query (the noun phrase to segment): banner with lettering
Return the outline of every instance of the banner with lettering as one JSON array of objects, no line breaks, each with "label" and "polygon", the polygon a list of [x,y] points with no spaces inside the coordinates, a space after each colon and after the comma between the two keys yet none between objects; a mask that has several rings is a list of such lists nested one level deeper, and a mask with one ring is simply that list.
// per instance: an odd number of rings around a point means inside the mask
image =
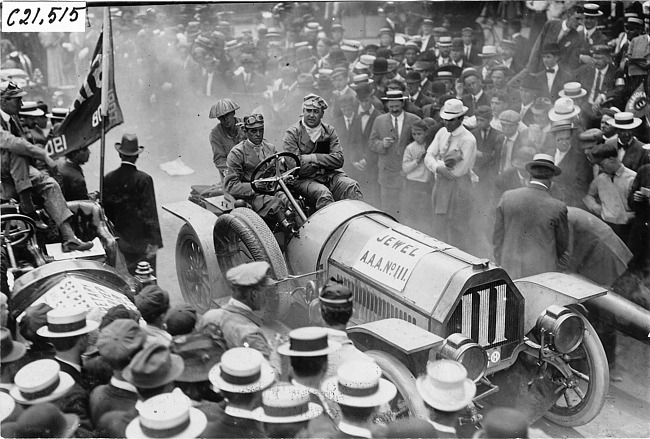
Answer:
[{"label": "banner with lettering", "polygon": [[435,251],[436,249],[423,244],[391,229],[386,229],[369,239],[353,264],[353,268],[375,280],[396,290],[402,292],[417,262],[425,255]]},{"label": "banner with lettering", "polygon": [[117,97],[114,80],[114,66],[112,50],[113,46],[112,37],[110,31],[108,36],[110,40],[109,66],[103,66],[102,59],[103,32],[101,33],[93,55],[90,71],[75,99],[70,112],[54,133],[53,137],[47,142],[46,149],[53,159],[59,157],[69,152],[89,146],[101,138],[101,100],[102,74],[107,72],[109,76],[108,107],[108,119],[105,124],[105,132],[124,122],[123,115]]}]

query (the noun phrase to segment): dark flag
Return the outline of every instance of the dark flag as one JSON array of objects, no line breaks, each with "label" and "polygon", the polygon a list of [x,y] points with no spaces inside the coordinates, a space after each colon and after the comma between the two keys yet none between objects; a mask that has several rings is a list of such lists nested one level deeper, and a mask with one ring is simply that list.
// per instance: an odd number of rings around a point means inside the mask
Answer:
[{"label": "dark flag", "polygon": [[105,69],[102,62],[103,32],[101,33],[93,55],[90,71],[76,97],[70,112],[55,132],[52,138],[47,142],[46,149],[53,159],[59,157],[69,152],[89,146],[101,138],[101,124],[102,74],[107,71],[109,76],[108,84],[109,84],[107,108],[108,108],[108,118],[105,122],[105,132],[120,124],[124,121],[115,88],[114,77],[114,66],[112,48],[112,36],[109,31],[110,44],[109,61],[107,68]]}]

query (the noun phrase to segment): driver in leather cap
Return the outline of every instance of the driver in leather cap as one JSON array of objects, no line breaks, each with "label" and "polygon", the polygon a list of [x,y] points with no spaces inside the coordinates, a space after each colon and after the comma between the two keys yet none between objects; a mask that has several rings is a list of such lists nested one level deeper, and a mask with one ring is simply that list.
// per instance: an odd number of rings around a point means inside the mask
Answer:
[{"label": "driver in leather cap", "polygon": [[[244,200],[250,204],[252,209],[262,217],[276,220],[286,229],[290,229],[290,225],[285,216],[288,205],[287,197],[280,190],[272,195],[261,194],[254,191],[251,184],[251,178],[256,167],[265,159],[277,153],[275,146],[264,140],[264,117],[260,114],[255,114],[244,117],[244,128],[248,137],[233,147],[227,157],[227,171],[224,183],[225,191],[238,200]],[[269,172],[274,170],[274,164],[270,163]],[[259,176],[264,177],[266,172],[261,172]]]},{"label": "driver in leather cap", "polygon": [[328,105],[324,99],[314,94],[310,94],[304,97],[301,118],[298,122],[288,128],[283,139],[285,151],[300,156],[301,165],[298,178],[292,186],[293,191],[306,198],[310,204],[314,204],[317,210],[335,201],[346,199],[362,200],[363,197],[357,182],[346,175],[341,169],[344,162],[343,151],[335,129],[331,125],[321,122]]}]

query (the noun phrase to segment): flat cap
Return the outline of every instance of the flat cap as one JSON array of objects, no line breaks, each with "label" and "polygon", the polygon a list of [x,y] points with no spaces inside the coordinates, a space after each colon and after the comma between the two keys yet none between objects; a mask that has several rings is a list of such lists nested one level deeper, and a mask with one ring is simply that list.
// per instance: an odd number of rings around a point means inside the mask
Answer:
[{"label": "flat cap", "polygon": [[499,116],[499,120],[503,122],[515,123],[519,123],[520,121],[520,117],[519,113],[513,110],[504,110]]},{"label": "flat cap", "polygon": [[151,319],[167,312],[169,308],[169,294],[157,285],[148,285],[142,289],[142,290],[135,298],[135,303],[138,310],[146,321],[150,321]]},{"label": "flat cap", "polygon": [[182,304],[170,308],[165,319],[166,328],[168,333],[173,336],[187,334],[193,331],[197,321],[197,311],[193,306],[186,304]]},{"label": "flat cap", "polygon": [[263,284],[269,285],[273,283],[269,278],[270,265],[264,261],[257,261],[240,265],[230,269],[226,273],[226,279],[233,285],[246,287],[247,286],[255,286]]},{"label": "flat cap", "polygon": [[475,112],[475,116],[478,118],[483,118],[488,120],[492,120],[491,119],[493,115],[491,107],[486,105],[481,105],[476,108]]},{"label": "flat cap", "polygon": [[104,328],[100,331],[96,345],[100,354],[111,366],[115,367],[121,363],[130,361],[134,354],[142,348],[147,337],[145,331],[135,321],[128,319],[117,319]]},{"label": "flat cap", "polygon": [[600,129],[596,128],[592,128],[585,131],[579,134],[579,140],[585,142],[593,142],[601,140],[603,140],[603,133]]}]

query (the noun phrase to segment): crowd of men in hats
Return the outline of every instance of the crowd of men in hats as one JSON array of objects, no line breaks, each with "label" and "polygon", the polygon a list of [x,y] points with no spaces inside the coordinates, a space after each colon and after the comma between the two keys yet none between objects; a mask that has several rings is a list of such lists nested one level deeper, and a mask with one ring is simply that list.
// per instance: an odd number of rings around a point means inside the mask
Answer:
[{"label": "crowd of men in hats", "polygon": [[[279,149],[301,156],[301,175],[293,188],[320,209],[338,199],[363,199],[407,224],[477,256],[493,258],[514,278],[550,271],[573,271],[614,289],[621,276],[631,271],[646,278],[650,267],[650,109],[646,100],[650,45],[641,3],[604,13],[599,4],[577,2],[532,28],[526,39],[517,20],[511,20],[499,39],[480,16],[476,26],[458,26],[460,18],[428,16],[403,24],[393,4],[385,7],[386,21],[374,44],[346,38],[346,30],[339,21],[321,23],[302,6],[272,8],[273,26],[258,26],[256,34],[235,35],[224,11],[212,16],[208,6],[177,16],[149,11],[134,17],[127,8],[110,11],[118,17],[115,52],[128,67],[157,123],[178,122],[169,111],[182,95],[211,106],[209,116],[220,121],[208,134],[214,162],[228,192],[247,201],[257,212],[283,223],[286,200],[282,195],[253,195],[249,183],[254,165]],[[380,377],[376,366],[351,346],[344,332],[353,299],[341,286],[331,285],[321,292],[320,303],[327,331],[306,327],[291,334],[288,345],[279,347],[255,312],[264,308],[268,268],[256,264],[233,268],[226,276],[236,291],[227,306],[198,317],[191,309],[168,311],[169,297],[155,286],[136,296],[139,317],[122,310],[108,313],[119,320],[93,323],[81,311],[31,307],[16,329],[31,346],[27,351],[10,331],[3,331],[2,377],[14,408],[2,420],[15,435],[66,435],[76,426],[78,435],[137,437],[183,436],[230,437],[277,436],[396,436],[399,431],[373,423],[380,407],[394,398],[396,389]],[[29,102],[17,106],[24,93],[12,83],[2,83],[2,188],[10,175],[25,213],[33,215],[32,191],[42,195],[70,250],[88,247],[70,230],[62,192],[83,193],[77,178],[84,156],[68,157],[73,190],[47,174],[53,165],[36,145],[47,137],[46,108]],[[457,409],[448,396],[453,394],[463,409],[474,394],[457,363],[432,363],[417,387],[440,423],[421,425],[446,436],[458,425],[438,425]],[[240,107],[232,93],[264,96],[263,114],[236,114]],[[600,330],[611,367],[615,364],[615,333],[604,324]],[[138,247],[136,257],[155,256],[159,235]],[[34,432],[32,419],[48,415],[55,430]],[[140,147],[136,137],[122,142],[136,158]],[[86,363],[81,356],[92,344],[100,355]],[[450,384],[440,382],[440,374],[457,378]],[[88,336],[102,327],[93,343]],[[146,329],[136,322],[142,316]]]},{"label": "crowd of men in hats", "polygon": [[170,307],[168,293],[155,285],[145,287],[134,299],[134,310],[119,304],[103,313],[63,304],[53,308],[44,303],[30,306],[18,322],[12,321],[3,300],[0,361],[0,426],[4,437],[248,438],[255,437],[474,437],[528,437],[528,419],[514,409],[499,408],[487,413],[484,432],[477,425],[460,422],[477,391],[462,364],[451,360],[431,360],[417,382],[417,390],[428,408],[430,420],[413,418],[393,419],[391,411],[398,393],[396,385],[384,378],[376,361],[356,348],[345,331],[354,307],[352,291],[333,280],[321,289],[314,315],[320,326],[302,327],[280,336],[254,312],[263,309],[274,284],[269,277],[270,265],[265,262],[251,262],[230,269],[225,275],[234,292],[227,305],[198,316],[195,309],[187,305]]}]

